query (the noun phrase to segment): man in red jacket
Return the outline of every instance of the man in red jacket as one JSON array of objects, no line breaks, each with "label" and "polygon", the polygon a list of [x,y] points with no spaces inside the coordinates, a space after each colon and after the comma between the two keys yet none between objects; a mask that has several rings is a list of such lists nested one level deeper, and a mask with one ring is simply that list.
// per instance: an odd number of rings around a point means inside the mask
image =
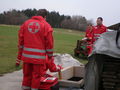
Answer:
[{"label": "man in red jacket", "polygon": [[107,31],[106,25],[105,27],[103,24],[103,18],[102,17],[98,17],[96,23],[97,21],[97,26],[95,26],[94,35],[94,41],[95,41],[99,38],[101,34]]},{"label": "man in red jacket", "polygon": [[[57,82],[51,84],[47,84],[45,82],[46,72],[49,67],[50,71],[56,72],[60,70],[60,67],[58,67],[54,64],[53,51],[53,36],[52,34],[53,30],[50,25],[46,22],[47,10],[43,9],[40,9],[37,14],[37,16],[34,16],[30,19],[24,22],[24,23],[21,27],[19,31],[19,35],[18,48],[18,56],[16,61],[16,65],[19,66],[21,59],[23,62],[23,79],[22,86],[23,90],[32,90],[45,89],[43,88],[44,86],[46,90],[50,90],[50,88],[51,86],[56,84]],[[43,78],[45,79],[44,82],[45,84],[41,83],[42,81],[43,83]],[[49,81],[51,82],[50,79]]]},{"label": "man in red jacket", "polygon": [[93,40],[94,36],[94,32],[93,34],[94,28],[91,24],[90,25],[89,23],[87,28],[85,37],[86,37],[87,44],[88,56],[92,51],[92,50],[94,39]]}]

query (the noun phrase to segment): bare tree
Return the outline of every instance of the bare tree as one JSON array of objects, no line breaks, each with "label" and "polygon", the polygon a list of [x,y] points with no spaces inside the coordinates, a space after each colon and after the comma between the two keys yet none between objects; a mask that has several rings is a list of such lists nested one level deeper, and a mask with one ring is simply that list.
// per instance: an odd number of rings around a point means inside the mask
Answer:
[{"label": "bare tree", "polygon": [[70,19],[66,19],[62,21],[61,26],[62,24],[62,28],[75,29],[76,30],[85,31],[87,25],[87,21],[85,17],[81,16],[72,16]]},{"label": "bare tree", "polygon": [[12,11],[4,12],[4,17],[3,15],[4,21],[5,22],[1,22],[4,24],[17,25],[21,24],[26,20],[28,19],[27,16],[26,16],[22,13],[18,11],[14,10],[10,10]]}]

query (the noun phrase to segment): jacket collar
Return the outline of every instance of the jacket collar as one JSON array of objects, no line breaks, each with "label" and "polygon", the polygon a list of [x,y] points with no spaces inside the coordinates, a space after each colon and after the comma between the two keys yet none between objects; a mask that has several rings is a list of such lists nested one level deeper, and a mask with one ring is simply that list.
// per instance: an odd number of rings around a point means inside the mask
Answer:
[{"label": "jacket collar", "polygon": [[33,16],[32,19],[35,19],[41,21],[45,21],[45,19],[41,16]]},{"label": "jacket collar", "polygon": [[97,25],[97,27],[101,27],[105,25],[102,24],[101,25]]}]

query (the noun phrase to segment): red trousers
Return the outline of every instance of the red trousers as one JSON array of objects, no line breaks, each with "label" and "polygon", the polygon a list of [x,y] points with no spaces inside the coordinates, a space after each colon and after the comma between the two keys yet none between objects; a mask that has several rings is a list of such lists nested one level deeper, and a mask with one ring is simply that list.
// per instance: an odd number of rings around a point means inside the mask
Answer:
[{"label": "red trousers", "polygon": [[[30,90],[28,89],[34,90],[38,90],[40,87],[40,80],[41,76],[43,76],[46,72],[45,68],[46,70],[46,66],[41,64],[37,64],[23,63],[23,80],[22,85],[23,89],[27,89]],[[49,90],[51,89],[46,89]]]}]

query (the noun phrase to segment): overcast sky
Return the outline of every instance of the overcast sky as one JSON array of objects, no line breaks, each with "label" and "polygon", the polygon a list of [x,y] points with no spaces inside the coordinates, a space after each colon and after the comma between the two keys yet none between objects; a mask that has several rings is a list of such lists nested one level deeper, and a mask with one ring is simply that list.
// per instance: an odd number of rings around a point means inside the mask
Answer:
[{"label": "overcast sky", "polygon": [[80,15],[84,16],[88,19],[93,19],[95,23],[97,17],[101,16],[102,17],[104,18],[104,23],[106,26],[120,22],[120,0],[0,0],[0,12],[6,11],[12,9],[16,9],[20,10],[30,8],[34,8],[38,9],[45,8],[49,10],[50,11],[57,11],[61,14],[69,15],[73,16],[71,15]]}]

